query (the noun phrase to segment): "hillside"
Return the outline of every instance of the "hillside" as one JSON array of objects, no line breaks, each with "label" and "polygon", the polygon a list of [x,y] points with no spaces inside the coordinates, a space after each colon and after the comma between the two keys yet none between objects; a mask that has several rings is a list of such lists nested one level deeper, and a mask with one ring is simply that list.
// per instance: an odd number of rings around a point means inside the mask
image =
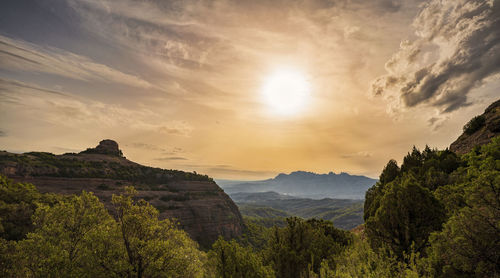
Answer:
[{"label": "hillside", "polygon": [[365,195],[366,190],[375,184],[376,180],[363,176],[352,175],[345,173],[336,174],[332,172],[325,174],[319,174],[302,171],[297,171],[289,174],[279,174],[274,178],[266,180],[231,184],[226,182],[224,187],[225,192],[231,194],[239,192],[260,192],[273,191],[282,194],[295,196],[304,198],[321,199],[325,197],[339,199],[363,199]]},{"label": "hillside", "polygon": [[328,198],[320,199],[301,198],[283,195],[273,192],[262,192],[257,193],[239,193],[229,194],[238,206],[242,215],[248,217],[270,219],[277,219],[292,216],[296,216],[308,219],[313,218],[332,221],[335,227],[340,228],[345,230],[349,230],[363,223],[363,201],[359,200],[339,199],[332,199]]},{"label": "hillside", "polygon": [[160,211],[160,218],[175,218],[180,222],[180,226],[202,245],[206,246],[222,235],[226,238],[232,238],[241,234],[243,225],[242,218],[237,207],[233,202],[212,179],[207,176],[175,170],[168,170],[143,166],[124,158],[116,142],[109,140],[104,140],[95,148],[90,148],[77,154],[73,153],[58,155],[42,152],[32,152],[21,154],[10,153],[5,151],[0,151],[0,173],[19,182],[28,182],[34,184],[42,192],[50,192],[64,194],[77,194],[84,190],[93,192],[109,207],[112,195],[122,193],[125,186],[134,186],[138,191],[138,197],[147,200]]},{"label": "hillside", "polygon": [[475,117],[468,122],[463,128],[464,132],[457,140],[450,145],[450,150],[459,154],[463,154],[468,152],[478,145],[483,145],[488,143],[496,136],[500,135],[500,100],[498,100],[485,109],[485,112],[481,115]]}]

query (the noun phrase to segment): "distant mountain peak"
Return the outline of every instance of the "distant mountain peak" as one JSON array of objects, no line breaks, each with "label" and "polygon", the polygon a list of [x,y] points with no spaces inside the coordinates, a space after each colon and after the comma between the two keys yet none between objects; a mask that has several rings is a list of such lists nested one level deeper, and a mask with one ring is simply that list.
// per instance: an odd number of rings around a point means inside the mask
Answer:
[{"label": "distant mountain peak", "polygon": [[119,147],[118,143],[116,141],[108,139],[103,139],[105,140],[100,141],[98,145],[94,148],[89,148],[86,150],[79,153],[81,154],[99,154],[123,157],[123,154]]}]

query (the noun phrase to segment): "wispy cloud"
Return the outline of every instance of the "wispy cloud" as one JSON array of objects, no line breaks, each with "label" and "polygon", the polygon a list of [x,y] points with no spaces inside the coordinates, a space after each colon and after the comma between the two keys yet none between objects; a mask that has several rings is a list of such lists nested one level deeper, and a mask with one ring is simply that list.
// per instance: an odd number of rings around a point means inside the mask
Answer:
[{"label": "wispy cloud", "polygon": [[369,158],[373,156],[374,155],[370,152],[364,151],[360,151],[360,152],[345,154],[340,155],[341,157],[346,159],[349,158]]},{"label": "wispy cloud", "polygon": [[103,64],[98,63],[88,58],[63,50],[52,47],[41,47],[22,40],[13,39],[0,35],[0,58],[2,61],[0,67],[7,70],[15,70],[27,72],[34,72],[52,74],[73,79],[87,81],[95,81],[107,83],[116,83],[141,88],[152,88],[152,84],[134,75],[122,72]]},{"label": "wispy cloud", "polygon": [[164,148],[160,147],[156,145],[145,143],[135,142],[130,144],[133,148],[137,148],[146,150],[155,151],[160,151],[164,152],[167,150]]},{"label": "wispy cloud", "polygon": [[188,160],[188,159],[184,157],[180,157],[176,156],[178,157],[165,157],[155,158],[155,160],[160,161],[173,161],[173,160],[177,161]]},{"label": "wispy cloud", "polygon": [[[186,121],[165,120],[162,115],[154,112],[146,108],[138,109],[130,109],[114,104],[108,104],[75,96],[74,94],[61,92],[40,87],[36,85],[8,79],[0,79],[0,105],[4,105],[4,110],[9,112],[8,116],[12,119],[18,114],[22,112],[24,116],[30,115],[34,120],[41,121],[46,121],[58,126],[89,128],[121,128],[126,126],[130,130],[140,130],[160,134],[164,134],[184,136],[189,136],[193,129]],[[26,107],[19,111],[19,106]]]}]

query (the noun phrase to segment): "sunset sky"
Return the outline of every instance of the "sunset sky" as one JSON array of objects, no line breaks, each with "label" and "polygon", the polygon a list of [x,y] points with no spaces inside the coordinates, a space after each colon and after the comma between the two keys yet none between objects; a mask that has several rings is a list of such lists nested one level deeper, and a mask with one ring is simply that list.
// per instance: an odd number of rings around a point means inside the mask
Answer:
[{"label": "sunset sky", "polygon": [[142,164],[164,168],[194,171],[223,179],[265,179],[282,172],[301,170],[323,173],[333,171],[377,177],[389,158],[400,160],[413,146],[445,148],[461,134],[463,125],[500,96],[500,1],[496,0],[369,0],[266,1],[262,0],[224,1],[96,0],[2,0],[0,11],[0,149],[14,152],[45,151],[56,153],[78,152],[109,138],[117,141],[127,158]]}]

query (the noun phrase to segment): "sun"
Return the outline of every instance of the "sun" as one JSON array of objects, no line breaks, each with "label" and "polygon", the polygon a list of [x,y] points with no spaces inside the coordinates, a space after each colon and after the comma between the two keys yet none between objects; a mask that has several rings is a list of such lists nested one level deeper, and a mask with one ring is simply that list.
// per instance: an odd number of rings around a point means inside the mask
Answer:
[{"label": "sun", "polygon": [[264,82],[261,93],[264,102],[272,112],[282,115],[292,115],[297,114],[304,109],[310,97],[310,84],[305,74],[297,70],[288,68],[286,69],[280,69],[273,72],[268,76]]}]

